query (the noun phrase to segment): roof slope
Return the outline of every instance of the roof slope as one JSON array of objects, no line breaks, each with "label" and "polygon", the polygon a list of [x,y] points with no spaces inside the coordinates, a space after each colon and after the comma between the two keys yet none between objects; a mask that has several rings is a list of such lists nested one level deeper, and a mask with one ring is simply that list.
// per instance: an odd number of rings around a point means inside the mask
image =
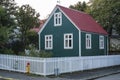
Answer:
[{"label": "roof slope", "polygon": [[69,17],[80,30],[88,32],[92,32],[96,33],[103,34],[107,35],[107,32],[93,19],[90,15],[83,12],[82,12],[75,10],[67,8],[57,5],[65,14]]}]

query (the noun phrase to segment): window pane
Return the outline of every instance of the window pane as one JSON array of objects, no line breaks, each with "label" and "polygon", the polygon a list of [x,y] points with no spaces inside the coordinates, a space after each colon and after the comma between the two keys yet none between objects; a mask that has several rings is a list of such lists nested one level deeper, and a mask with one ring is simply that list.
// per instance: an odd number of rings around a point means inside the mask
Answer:
[{"label": "window pane", "polygon": [[71,38],[71,35],[69,35],[69,38]]},{"label": "window pane", "polygon": [[57,22],[57,17],[55,20],[55,24],[59,24]]},{"label": "window pane", "polygon": [[73,46],[72,45],[72,41],[70,39],[69,41],[69,47]]},{"label": "window pane", "polygon": [[68,40],[65,40],[65,47],[68,47]]},{"label": "window pane", "polygon": [[68,39],[68,35],[66,35],[65,38]]},{"label": "window pane", "polygon": [[48,37],[46,37],[46,40],[48,40]]},{"label": "window pane", "polygon": [[88,34],[87,36],[87,40],[89,38]]},{"label": "window pane", "polygon": [[49,39],[51,39],[51,36],[49,36]]},{"label": "window pane", "polygon": [[49,47],[51,47],[51,41],[49,41]]},{"label": "window pane", "polygon": [[46,48],[48,48],[48,41],[46,41]]},{"label": "window pane", "polygon": [[61,19],[59,18],[58,20],[58,24],[60,24],[61,23]]},{"label": "window pane", "polygon": [[56,14],[55,17],[56,19],[58,16],[58,14]]}]

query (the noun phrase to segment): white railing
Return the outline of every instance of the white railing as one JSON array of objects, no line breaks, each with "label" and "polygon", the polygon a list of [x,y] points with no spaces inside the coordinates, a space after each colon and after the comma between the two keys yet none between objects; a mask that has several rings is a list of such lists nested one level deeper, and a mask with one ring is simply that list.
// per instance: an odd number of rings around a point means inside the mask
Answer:
[{"label": "white railing", "polygon": [[79,71],[84,70],[99,68],[111,66],[120,65],[120,55],[116,55],[104,56],[99,56],[83,57],[71,57],[55,58],[40,58],[32,57],[20,56],[8,55],[4,55],[0,54],[0,69],[8,70],[13,71],[24,72],[25,74],[26,70],[26,66],[29,61],[30,65],[30,73],[42,75],[46,76],[47,75],[51,75],[57,73],[61,73],[59,74],[63,73]]}]

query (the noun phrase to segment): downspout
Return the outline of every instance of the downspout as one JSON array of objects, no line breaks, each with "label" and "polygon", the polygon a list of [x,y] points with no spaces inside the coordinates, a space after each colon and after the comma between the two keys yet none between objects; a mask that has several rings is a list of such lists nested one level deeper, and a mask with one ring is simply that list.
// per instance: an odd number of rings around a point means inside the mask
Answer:
[{"label": "downspout", "polygon": [[38,41],[39,39],[39,52],[40,50],[40,33],[38,33],[39,37]]},{"label": "downspout", "polygon": [[110,48],[109,44],[110,46],[110,40],[108,35],[107,38],[107,55],[109,55],[109,46]]}]

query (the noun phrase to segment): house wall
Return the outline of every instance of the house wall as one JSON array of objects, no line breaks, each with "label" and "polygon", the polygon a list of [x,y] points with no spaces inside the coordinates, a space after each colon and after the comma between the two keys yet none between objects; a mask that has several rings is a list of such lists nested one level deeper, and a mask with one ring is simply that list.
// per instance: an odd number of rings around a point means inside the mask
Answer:
[{"label": "house wall", "polygon": [[[81,42],[82,40],[81,45],[81,56],[92,56],[103,55],[107,55],[107,36],[101,35],[104,36],[104,49],[99,49],[99,34],[92,33],[82,32],[81,32]],[[91,34],[91,42],[92,48],[90,49],[86,49],[86,34]]]},{"label": "house wall", "polygon": [[[54,23],[54,15],[52,15],[52,17],[47,24],[43,30],[40,35],[40,46],[41,50],[45,50],[45,40],[44,36],[47,35],[53,35],[53,49],[51,50],[47,50],[45,51],[50,51],[52,52],[54,57],[60,57],[75,56],[79,56],[79,36],[78,38],[79,34],[79,30],[75,27],[74,26],[65,16],[62,12],[62,26],[56,26],[55,28]],[[73,49],[64,49],[64,34],[67,33],[73,33]],[[56,12],[59,12],[59,9],[57,9]]]}]

